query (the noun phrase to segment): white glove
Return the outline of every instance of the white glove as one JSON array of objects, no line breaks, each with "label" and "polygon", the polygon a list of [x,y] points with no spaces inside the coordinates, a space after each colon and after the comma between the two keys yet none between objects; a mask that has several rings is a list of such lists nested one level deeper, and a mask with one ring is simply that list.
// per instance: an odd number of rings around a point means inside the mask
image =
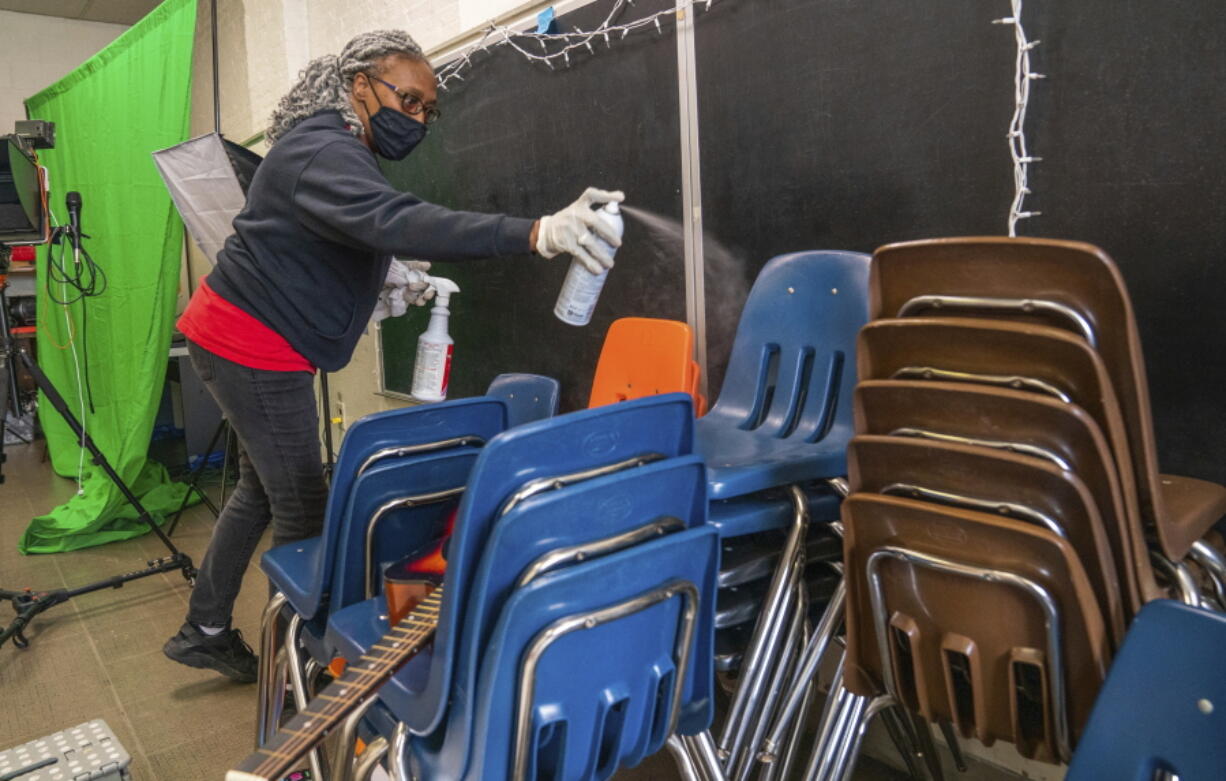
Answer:
[{"label": "white glove", "polygon": [[594,239],[599,238],[614,248],[620,247],[621,240],[606,223],[602,221],[591,207],[625,200],[622,191],[605,191],[589,187],[574,203],[553,215],[540,218],[536,248],[536,252],[546,258],[551,258],[560,253],[569,253],[582,262],[592,274],[599,274],[613,266],[613,257]]},{"label": "white glove", "polygon": [[388,317],[403,316],[409,306],[424,306],[436,293],[426,273],[430,268],[430,263],[422,261],[402,261],[394,258],[390,264],[383,288],[380,293],[371,320],[376,323]]}]

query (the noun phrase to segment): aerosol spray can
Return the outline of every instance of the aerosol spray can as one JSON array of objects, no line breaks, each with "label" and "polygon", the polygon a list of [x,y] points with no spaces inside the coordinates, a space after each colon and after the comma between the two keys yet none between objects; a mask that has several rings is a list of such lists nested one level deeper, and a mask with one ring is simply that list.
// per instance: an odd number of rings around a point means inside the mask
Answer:
[{"label": "aerosol spray can", "polygon": [[[577,258],[572,261],[555,306],[554,313],[562,322],[576,326],[584,326],[589,324],[599,296],[608,276],[608,269],[599,274],[592,274]],[[623,219],[617,202],[609,202],[596,212],[598,217],[613,229],[620,239],[623,232]],[[597,236],[595,240],[612,256],[617,250]]]},{"label": "aerosol spray can", "polygon": [[459,287],[450,280],[438,277],[428,277],[429,284],[437,290],[427,329],[418,340],[411,395],[421,402],[437,402],[445,399],[449,382],[454,343],[448,332],[450,295],[460,292]]}]

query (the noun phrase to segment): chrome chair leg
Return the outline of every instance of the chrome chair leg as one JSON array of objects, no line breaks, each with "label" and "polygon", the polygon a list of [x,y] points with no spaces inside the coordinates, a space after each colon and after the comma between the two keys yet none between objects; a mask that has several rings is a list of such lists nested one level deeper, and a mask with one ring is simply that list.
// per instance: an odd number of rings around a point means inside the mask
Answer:
[{"label": "chrome chair leg", "polygon": [[319,681],[326,668],[313,658],[306,660],[304,668],[304,678],[308,695],[308,699],[312,699],[319,691]]},{"label": "chrome chair leg", "polygon": [[1194,577],[1187,565],[1182,562],[1173,562],[1157,552],[1151,551],[1151,560],[1154,566],[1166,579],[1178,596],[1179,600],[1185,604],[1199,608],[1201,601],[1199,590]]},{"label": "chrome chair leg", "polygon": [[372,696],[361,703],[342,723],[335,743],[335,755],[331,764],[334,769],[334,781],[354,781],[356,774],[355,756],[356,752],[357,732],[362,719],[369,710],[377,698]]},{"label": "chrome chair leg", "polygon": [[811,781],[817,777],[822,759],[832,748],[832,742],[835,725],[841,715],[844,702],[849,693],[844,688],[842,684],[843,679],[844,657],[840,655],[818,723],[817,734],[803,772],[801,778]]},{"label": "chrome chair leg", "polygon": [[862,732],[867,723],[867,712],[873,700],[868,697],[852,694],[849,699],[838,741],[822,781],[841,781],[846,767],[852,758],[853,748],[858,746],[857,735]]},{"label": "chrome chair leg", "polygon": [[795,778],[793,774],[797,761],[800,756],[800,745],[808,715],[811,711],[818,689],[816,680],[812,680],[806,688],[806,692],[799,712],[792,721],[792,727],[786,743],[783,748],[782,762],[777,760],[771,764],[779,769],[776,778],[785,779]]},{"label": "chrome chair leg", "polygon": [[891,709],[898,708],[894,698],[888,695],[881,695],[868,702],[859,717],[856,725],[850,735],[841,759],[839,773],[835,778],[839,781],[851,781],[856,763],[860,753],[864,737],[868,727],[876,716]]},{"label": "chrome chair leg", "polygon": [[699,775],[698,769],[681,736],[673,735],[668,738],[666,745],[676,764],[683,781],[704,781],[704,777]]},{"label": "chrome chair leg", "polygon": [[766,764],[775,761],[785,732],[797,713],[811,682],[817,675],[821,661],[843,619],[846,597],[846,581],[840,580],[816,629],[810,638],[786,698],[764,743],[758,759]]},{"label": "chrome chair leg", "polygon": [[[763,711],[763,705],[769,694],[770,683],[774,673],[783,662],[785,643],[793,622],[792,617],[797,609],[797,592],[803,572],[802,554],[797,553],[790,566],[783,599],[778,604],[763,636],[762,652],[755,666],[738,685],[734,699],[739,696],[744,706],[739,723],[725,726],[726,756],[722,750],[720,754],[726,772],[730,778],[738,773],[744,756],[753,759],[755,750],[749,740],[760,716],[770,719],[770,714]],[[746,665],[742,664],[742,671],[746,673]]]},{"label": "chrome chair leg", "polygon": [[910,718],[914,728],[922,758],[932,779],[936,781],[943,781],[944,777],[941,765],[940,755],[932,735],[930,724],[920,716],[909,711],[905,711]]},{"label": "chrome chair leg", "polygon": [[1226,558],[1214,548],[1203,540],[1197,540],[1192,546],[1189,555],[1191,559],[1197,563],[1206,574],[1220,609],[1226,610]]},{"label": "chrome chair leg", "polygon": [[277,730],[278,719],[273,718],[274,701],[283,697],[284,687],[282,683],[280,694],[274,690],[274,683],[279,647],[279,638],[276,631],[276,619],[287,600],[283,594],[277,592],[270,598],[262,614],[261,621],[257,679],[257,705],[256,748],[263,747]]},{"label": "chrome chair leg", "polygon": [[940,721],[938,724],[955,764],[956,769],[961,773],[967,772],[968,768],[956,734],[950,721]]},{"label": "chrome chair leg", "polygon": [[272,698],[269,704],[269,716],[274,734],[281,724],[283,718],[286,694],[289,688],[287,651],[283,645],[277,652],[272,683]]},{"label": "chrome chair leg", "polygon": [[746,781],[757,762],[756,758],[764,736],[786,685],[792,679],[803,651],[808,609],[807,591],[803,576],[803,563],[798,563],[798,577],[794,588],[795,596],[792,604],[790,625],[774,670],[770,675],[757,714],[750,725],[749,742],[740,753],[738,764],[728,766],[736,769],[728,776],[736,781]]},{"label": "chrome chair leg", "polygon": [[886,709],[881,715],[883,723],[908,770],[909,776],[916,779],[921,779],[926,776],[921,761],[921,751],[918,745],[918,740],[913,734],[912,725],[901,706]]},{"label": "chrome chair leg", "polygon": [[396,727],[387,752],[388,760],[388,773],[393,781],[413,781],[413,777],[409,769],[406,759],[406,753],[408,748],[409,734],[407,726],[404,722],[399,722]]},{"label": "chrome chair leg", "polygon": [[[304,665],[298,647],[303,622],[300,614],[295,613],[291,619],[286,634],[285,648],[290,682],[296,708],[299,714],[307,709],[308,699],[304,675]],[[325,754],[318,748],[313,748],[308,754],[309,765],[314,778],[330,779]]]},{"label": "chrome chair leg", "polygon": [[356,781],[369,781],[375,768],[387,753],[389,749],[387,740],[383,737],[379,737],[369,743],[357,762],[354,771]]},{"label": "chrome chair leg", "polygon": [[789,488],[794,510],[793,521],[780,557],[780,564],[773,575],[763,606],[763,610],[754,629],[741,666],[741,677],[719,740],[719,755],[727,767],[734,767],[748,730],[748,721],[755,712],[762,695],[764,680],[770,669],[774,651],[788,626],[784,603],[790,598],[796,577],[796,566],[803,568],[804,542],[808,519],[807,500],[799,487],[793,485]]},{"label": "chrome chair leg", "polygon": [[724,777],[722,765],[714,739],[709,730],[704,731],[688,739],[689,745],[693,749],[692,754],[699,771],[708,781],[722,781]]}]

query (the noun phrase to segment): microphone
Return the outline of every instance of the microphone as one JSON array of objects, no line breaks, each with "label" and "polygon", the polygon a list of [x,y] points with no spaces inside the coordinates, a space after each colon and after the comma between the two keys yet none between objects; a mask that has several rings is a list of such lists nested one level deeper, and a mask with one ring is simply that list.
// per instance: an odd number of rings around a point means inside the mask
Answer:
[{"label": "microphone", "polygon": [[66,205],[69,215],[70,226],[68,236],[74,250],[74,264],[79,271],[80,265],[79,255],[81,242],[80,215],[82,201],[79,191],[69,191],[66,196]]},{"label": "microphone", "polygon": [[80,215],[82,204],[82,199],[80,193],[76,191],[69,191],[66,196],[66,206],[68,211],[71,231],[70,234],[74,243],[79,243],[80,231]]}]

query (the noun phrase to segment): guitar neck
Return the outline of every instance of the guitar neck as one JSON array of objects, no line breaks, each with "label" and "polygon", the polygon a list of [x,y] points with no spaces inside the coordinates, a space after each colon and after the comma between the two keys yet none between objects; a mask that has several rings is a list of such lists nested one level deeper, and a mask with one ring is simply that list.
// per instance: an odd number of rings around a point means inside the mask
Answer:
[{"label": "guitar neck", "polygon": [[370,696],[425,645],[432,637],[437,626],[443,588],[439,585],[371,649],[311,701],[305,711],[294,716],[289,723],[280,729],[268,744],[247,757],[237,768],[227,772],[226,781],[278,781],[293,770],[304,755],[319,742],[365,699]]}]

